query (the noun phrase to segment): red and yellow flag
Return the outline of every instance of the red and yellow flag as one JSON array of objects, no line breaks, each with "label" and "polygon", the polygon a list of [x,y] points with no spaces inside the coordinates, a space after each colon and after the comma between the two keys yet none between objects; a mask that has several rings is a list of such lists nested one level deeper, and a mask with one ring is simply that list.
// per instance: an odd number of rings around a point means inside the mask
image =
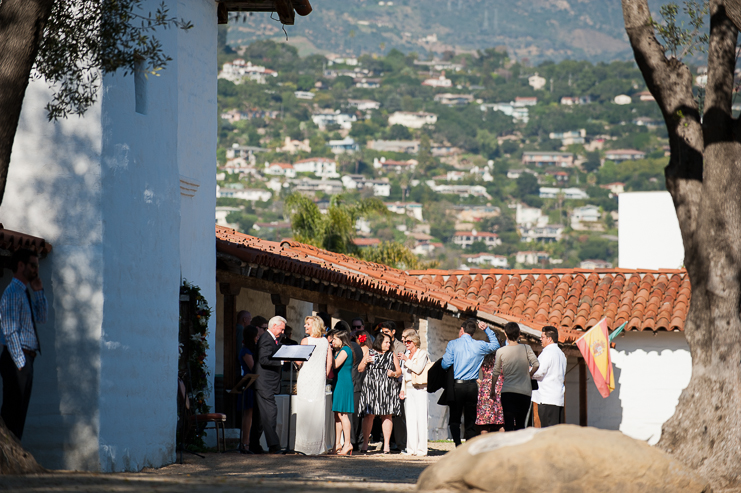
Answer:
[{"label": "red and yellow flag", "polygon": [[609,348],[609,337],[606,320],[604,318],[578,339],[576,343],[592,375],[594,381],[601,395],[605,398],[614,390],[615,386],[612,366]]}]

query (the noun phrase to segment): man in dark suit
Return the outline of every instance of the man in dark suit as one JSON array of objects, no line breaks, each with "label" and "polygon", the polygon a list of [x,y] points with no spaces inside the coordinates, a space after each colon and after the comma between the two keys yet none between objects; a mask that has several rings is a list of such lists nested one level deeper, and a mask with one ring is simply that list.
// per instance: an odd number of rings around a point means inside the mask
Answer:
[{"label": "man in dark suit", "polygon": [[280,340],[285,328],[286,320],[282,317],[277,316],[270,319],[268,323],[268,330],[258,339],[256,365],[256,373],[260,375],[255,385],[257,406],[259,410],[267,444],[269,448],[268,453],[276,454],[281,452],[280,439],[276,431],[277,415],[277,406],[274,396],[280,392],[281,378],[281,360],[272,360],[271,358],[281,346]]}]

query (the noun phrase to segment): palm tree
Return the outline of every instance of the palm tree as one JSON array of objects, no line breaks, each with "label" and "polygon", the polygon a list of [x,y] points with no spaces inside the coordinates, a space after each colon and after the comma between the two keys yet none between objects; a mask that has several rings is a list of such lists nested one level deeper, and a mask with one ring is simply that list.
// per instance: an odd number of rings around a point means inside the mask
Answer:
[{"label": "palm tree", "polygon": [[355,202],[349,202],[344,194],[332,196],[327,214],[322,214],[316,204],[308,197],[299,193],[294,193],[287,197],[285,204],[285,210],[290,219],[294,237],[298,241],[316,246],[323,249],[338,253],[351,254],[358,254],[358,249],[353,241],[355,237],[355,223],[359,218],[373,214],[388,215],[389,211],[380,199],[376,198],[361,199]]}]

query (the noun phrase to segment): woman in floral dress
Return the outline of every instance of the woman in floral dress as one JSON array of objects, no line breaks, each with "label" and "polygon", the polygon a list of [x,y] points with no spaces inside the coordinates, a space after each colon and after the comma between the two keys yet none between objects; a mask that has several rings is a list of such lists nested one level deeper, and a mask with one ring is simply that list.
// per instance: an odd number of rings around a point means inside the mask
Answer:
[{"label": "woman in floral dress", "polygon": [[477,409],[477,418],[475,424],[478,425],[482,434],[492,431],[497,431],[504,426],[504,422],[503,411],[501,403],[501,391],[503,383],[503,375],[500,375],[496,382],[495,393],[495,399],[491,399],[492,371],[494,367],[496,353],[491,353],[486,356],[482,364],[482,368],[483,378],[479,387],[479,391]]}]

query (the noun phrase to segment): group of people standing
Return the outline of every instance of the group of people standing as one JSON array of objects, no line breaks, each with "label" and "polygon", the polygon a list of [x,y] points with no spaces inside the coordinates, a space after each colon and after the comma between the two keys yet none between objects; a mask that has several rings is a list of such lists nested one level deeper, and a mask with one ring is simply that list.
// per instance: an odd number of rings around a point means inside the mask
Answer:
[{"label": "group of people standing", "polygon": [[[305,317],[304,327],[306,336],[299,344],[315,346],[308,361],[295,363],[299,370],[296,386],[296,403],[293,407],[296,417],[294,450],[309,455],[323,454],[352,455],[353,450],[367,454],[375,418],[379,417],[383,438],[382,453],[389,453],[395,421],[406,428],[406,448],[402,454],[427,455],[427,404],[426,375],[430,365],[427,353],[420,348],[420,340],[415,329],[403,330],[402,343],[394,337],[396,328],[393,322],[382,323],[374,337],[368,332],[362,319],[353,319],[352,326],[341,320],[330,328],[331,318],[325,313]],[[280,452],[280,446],[275,427],[277,412],[275,396],[280,390],[279,373],[281,362],[269,359],[281,345],[286,320],[276,316],[268,322],[266,332],[261,335],[259,328],[242,319],[240,311],[240,322],[249,324],[242,328],[243,347],[239,359],[244,374],[260,373],[254,392],[249,388],[242,398],[242,442],[240,448],[244,453],[260,453],[259,437],[264,431],[270,454]],[[326,445],[328,432],[326,424],[327,386],[331,387],[331,409],[334,416],[335,446],[327,450]],[[397,433],[397,446],[404,439]]]},{"label": "group of people standing", "polygon": [[[558,330],[550,325],[543,329],[541,337],[542,352],[537,358],[529,345],[520,343],[520,329],[517,323],[507,323],[504,328],[506,339],[500,341],[492,329],[482,322],[468,320],[461,325],[458,338],[449,342],[439,368],[431,371],[431,380],[435,380],[435,388],[446,388],[440,402],[450,407],[449,421],[450,433],[456,445],[461,445],[461,416],[465,424],[464,438],[469,439],[479,434],[503,429],[507,431],[522,429],[526,426],[527,416],[532,402],[538,403],[538,415],[542,428],[565,422],[563,410],[565,386],[566,357],[558,347]],[[477,328],[485,332],[488,341],[477,340],[473,338]]]}]

